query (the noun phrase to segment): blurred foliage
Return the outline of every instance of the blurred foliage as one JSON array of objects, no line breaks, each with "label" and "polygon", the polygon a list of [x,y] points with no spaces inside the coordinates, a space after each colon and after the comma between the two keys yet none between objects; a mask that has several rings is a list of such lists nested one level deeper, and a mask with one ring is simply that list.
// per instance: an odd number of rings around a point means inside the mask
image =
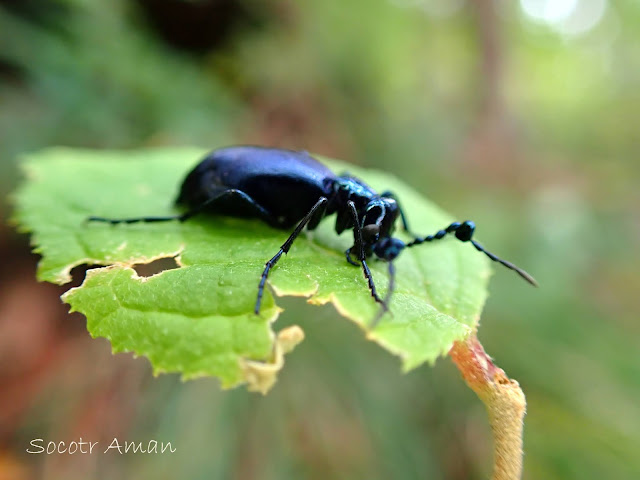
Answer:
[{"label": "blurred foliage", "polygon": [[[640,241],[639,145],[640,7],[634,0],[599,1],[605,12],[592,28],[576,36],[531,18],[522,7],[532,2],[407,0],[276,2],[192,0],[183,5],[237,3],[231,29],[204,50],[169,41],[149,12],[155,2],[70,0],[0,2],[0,191],[11,191],[16,178],[15,160],[21,153],[56,144],[117,148],[164,144],[191,144],[208,148],[231,143],[258,143],[300,148],[392,171],[449,211],[475,220],[483,245],[533,272],[542,287],[535,292],[503,271],[495,274],[479,337],[500,366],[521,383],[530,403],[525,430],[525,479],[640,478],[640,365],[638,361]],[[16,277],[15,263],[3,262],[0,340],[20,326],[39,325],[23,335],[23,343],[1,344],[4,393],[0,419],[0,462],[45,478],[102,478],[180,476],[196,478],[485,478],[489,467],[490,435],[482,407],[447,360],[401,377],[396,361],[363,341],[327,307],[316,313],[294,301],[281,322],[302,323],[308,337],[292,356],[277,388],[265,399],[239,391],[221,394],[209,381],[181,384],[173,377],[148,378],[150,369],[142,360],[110,356],[108,346],[67,326],[73,321],[48,304],[57,292],[33,286],[33,276]],[[109,442],[114,435],[126,440],[154,438],[174,441],[180,450],[172,456],[35,457],[24,454],[30,438],[69,439],[80,436]],[[3,231],[3,260],[26,250],[25,240],[8,240]],[[65,354],[51,359],[52,347],[40,336],[49,332]],[[578,0],[575,8],[587,8],[598,0]],[[43,344],[41,363],[29,363]],[[414,225],[417,232],[433,227]]]}]

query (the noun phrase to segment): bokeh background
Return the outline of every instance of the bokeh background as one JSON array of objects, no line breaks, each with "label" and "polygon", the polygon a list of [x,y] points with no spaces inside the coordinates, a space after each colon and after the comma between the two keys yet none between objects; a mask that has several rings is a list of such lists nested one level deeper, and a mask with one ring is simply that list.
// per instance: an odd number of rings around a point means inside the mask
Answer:
[{"label": "bokeh background", "polygon": [[[521,383],[529,401],[525,432],[525,479],[640,479],[640,254],[640,4],[633,0],[271,0],[0,0],[0,197],[7,198],[19,180],[20,155],[53,145],[119,149],[169,145],[215,146],[252,143],[303,149],[392,172],[461,219],[474,218],[484,244],[534,274],[542,286],[535,291],[506,271],[496,271],[478,337],[500,366]],[[175,374],[153,378],[147,360],[124,354],[112,356],[106,340],[88,338],[81,315],[69,315],[58,297],[66,289],[35,282],[36,256],[29,253],[28,239],[7,225],[11,203],[2,201],[0,218],[0,479],[173,478],[206,479],[485,479],[491,473],[491,437],[484,409],[447,358],[402,376],[397,359],[364,340],[360,331],[329,308],[307,307],[302,300],[283,300],[287,311],[275,327],[300,322],[308,337],[291,356],[274,390],[265,398],[241,389],[222,393],[212,378],[182,383]],[[28,455],[30,439],[77,441],[80,437],[106,445],[112,441],[171,441],[178,451],[170,455]],[[429,234],[434,226],[413,226]]]}]

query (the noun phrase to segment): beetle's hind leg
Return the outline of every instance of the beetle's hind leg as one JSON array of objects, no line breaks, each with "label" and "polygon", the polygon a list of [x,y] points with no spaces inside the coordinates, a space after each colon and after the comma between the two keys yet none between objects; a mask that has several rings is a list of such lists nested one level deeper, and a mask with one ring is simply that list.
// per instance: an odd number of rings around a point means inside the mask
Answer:
[{"label": "beetle's hind leg", "polygon": [[124,224],[141,223],[139,222],[147,223],[166,222],[164,221],[180,220],[183,215],[174,215],[170,216],[157,216],[139,217],[118,219],[96,216],[90,216],[86,218],[86,222],[97,222],[108,223],[114,225],[124,223]]},{"label": "beetle's hind leg", "polygon": [[127,218],[118,219],[96,216],[91,216],[86,219],[87,222],[96,222],[109,223],[113,225],[117,224],[150,223],[163,222],[176,220],[183,222],[222,201],[232,198],[250,208],[257,217],[270,224],[274,222],[273,216],[263,207],[247,194],[241,190],[233,189],[227,189],[216,193],[202,203],[179,215],[161,216],[150,216]]},{"label": "beetle's hind leg", "polygon": [[324,209],[328,200],[326,197],[320,197],[319,199],[311,209],[299,223],[275,255],[270,260],[266,262],[260,281],[258,288],[258,292],[254,310],[255,314],[259,314],[262,299],[265,285],[269,272],[275,265],[283,254],[287,254],[292,244],[306,225],[312,219],[319,209]]}]

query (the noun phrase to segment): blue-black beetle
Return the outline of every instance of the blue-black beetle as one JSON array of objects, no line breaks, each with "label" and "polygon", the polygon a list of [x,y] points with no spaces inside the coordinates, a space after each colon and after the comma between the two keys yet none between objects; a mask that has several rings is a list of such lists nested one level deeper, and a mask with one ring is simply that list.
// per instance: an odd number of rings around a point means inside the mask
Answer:
[{"label": "blue-black beetle", "polygon": [[[378,193],[359,179],[349,176],[338,176],[306,152],[251,146],[235,146],[215,150],[208,155],[185,177],[175,204],[186,208],[186,213],[173,216],[115,219],[93,216],[87,220],[112,223],[158,222],[175,220],[184,221],[200,213],[222,214],[238,217],[256,217],[279,229],[294,229],[277,253],[266,264],[259,283],[255,309],[258,315],[267,275],[283,254],[287,252],[304,227],[313,231],[324,217],[336,214],[335,230],[339,234],[348,229],[353,229],[354,243],[345,253],[348,262],[362,268],[372,296],[383,307],[372,323],[373,327],[387,310],[394,284],[395,272],[392,262],[403,249],[442,238],[451,232],[461,242],[469,242],[479,251],[517,273],[531,284],[536,285],[535,280],[523,270],[489,252],[472,238],[476,226],[471,221],[455,222],[432,235],[421,237],[410,234],[404,213],[392,192]],[[390,279],[387,294],[383,300],[378,294],[366,260],[373,256],[388,262]],[[406,232],[415,238],[407,243],[392,236],[399,217]]]}]

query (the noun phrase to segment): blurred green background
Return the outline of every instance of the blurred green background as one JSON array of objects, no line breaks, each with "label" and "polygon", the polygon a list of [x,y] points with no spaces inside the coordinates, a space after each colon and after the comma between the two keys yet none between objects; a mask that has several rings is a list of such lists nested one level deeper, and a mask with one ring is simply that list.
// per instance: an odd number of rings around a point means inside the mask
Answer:
[{"label": "blurred green background", "polygon": [[[52,145],[122,148],[186,144],[212,148],[242,142],[303,149],[392,172],[461,219],[473,218],[484,245],[533,273],[541,285],[536,291],[502,269],[494,275],[478,338],[500,366],[521,383],[529,401],[525,430],[525,479],[640,479],[640,308],[638,303],[640,260],[640,3],[630,0],[371,0],[275,1],[228,0],[0,0],[0,194],[6,198],[19,180],[19,155]],[[240,389],[223,393],[211,378],[182,384],[175,374],[152,378],[147,360],[111,354],[108,341],[89,339],[82,316],[70,315],[57,297],[66,289],[35,282],[36,256],[29,254],[28,239],[6,226],[10,202],[1,203],[0,212],[0,479],[66,478],[313,479],[487,479],[491,469],[491,438],[484,408],[447,358],[402,376],[397,359],[361,338],[363,334],[328,307],[316,308],[288,298],[276,328],[299,322],[308,337],[290,357],[275,389],[265,398]],[[170,441],[178,452],[164,455],[28,455],[30,439],[76,441],[81,437],[106,447],[115,436],[122,441]],[[435,226],[413,226],[414,230],[431,234]]]}]

